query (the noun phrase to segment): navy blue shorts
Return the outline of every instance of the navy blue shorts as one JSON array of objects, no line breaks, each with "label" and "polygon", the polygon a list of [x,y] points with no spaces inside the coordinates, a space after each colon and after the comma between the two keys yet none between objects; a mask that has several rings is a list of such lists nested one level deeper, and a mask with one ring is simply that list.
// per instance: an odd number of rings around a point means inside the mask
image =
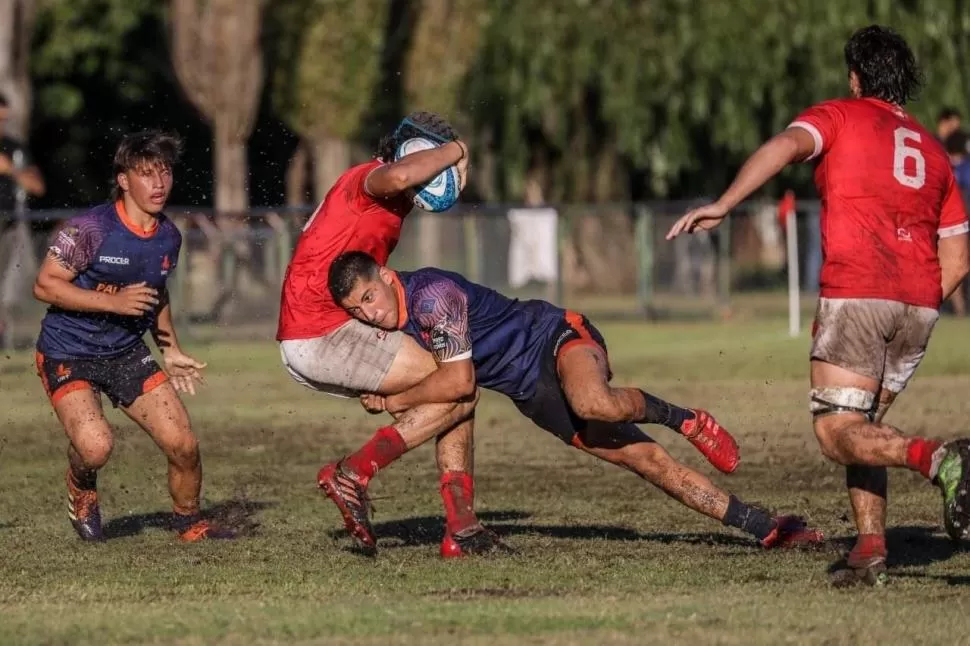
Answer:
[{"label": "navy blue shorts", "polygon": [[56,404],[61,397],[76,390],[89,389],[106,395],[114,407],[130,407],[135,400],[168,380],[167,376],[155,360],[151,351],[145,343],[141,342],[119,356],[106,358],[74,359],[60,359],[47,357],[38,351],[36,355],[37,370],[52,403]]},{"label": "navy blue shorts", "polygon": [[594,345],[606,351],[606,344],[602,335],[589,321],[585,316],[574,312],[567,312],[556,329],[542,355],[538,381],[535,393],[530,399],[515,402],[518,410],[541,428],[551,433],[566,443],[575,446],[577,435],[586,430],[589,422],[578,417],[569,405],[559,377],[557,365],[559,357],[565,349],[578,345]]}]

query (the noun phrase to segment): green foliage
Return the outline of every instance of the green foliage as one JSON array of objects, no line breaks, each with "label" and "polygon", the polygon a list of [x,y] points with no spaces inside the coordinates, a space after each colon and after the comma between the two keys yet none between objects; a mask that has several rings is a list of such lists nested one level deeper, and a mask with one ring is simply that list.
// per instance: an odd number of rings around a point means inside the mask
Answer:
[{"label": "green foliage", "polygon": [[[541,158],[554,160],[549,193],[574,200],[598,197],[588,189],[605,159],[645,177],[650,194],[694,193],[722,188],[727,176],[759,143],[811,103],[847,92],[842,46],[852,31],[873,21],[894,26],[909,40],[926,71],[927,83],[921,101],[909,107],[927,124],[942,104],[954,105],[968,112],[970,91],[970,10],[964,0],[850,3],[839,2],[752,0],[728,3],[717,0],[609,0],[592,5],[588,0],[517,2],[510,0],[490,0],[491,21],[482,53],[466,80],[478,127],[499,133],[497,148],[505,175],[498,191],[513,200],[521,194],[520,177]],[[632,186],[606,198],[627,197]]]},{"label": "green foliage", "polygon": [[[521,199],[526,176],[540,169],[548,199],[581,200],[624,199],[632,195],[683,197],[720,191],[747,154],[809,104],[847,92],[842,46],[853,30],[876,21],[896,27],[912,45],[926,73],[923,95],[909,109],[928,126],[943,105],[952,105],[970,116],[970,0],[789,0],[529,0],[278,0],[268,5],[264,30],[271,80],[266,93],[274,113],[302,137],[358,140],[371,136],[403,109],[432,109],[448,115],[490,142],[497,163],[494,195],[501,199]],[[71,135],[57,146],[80,146],[97,131],[108,103],[116,113],[132,114],[132,107],[171,99],[171,71],[162,31],[168,4],[152,0],[40,0],[31,65],[40,121],[70,122]],[[807,167],[787,172],[781,181],[811,191]],[[395,25],[389,25],[391,11],[398,11]]]},{"label": "green foliage", "polygon": [[487,0],[455,0],[449,3],[438,0],[416,0],[415,5],[417,17],[405,63],[405,87],[407,110],[431,110],[454,118],[457,111],[465,109],[460,94],[462,82],[477,57],[484,30],[488,23]]},{"label": "green foliage", "polygon": [[388,0],[290,0],[270,5],[269,11],[276,30],[277,64],[272,81],[273,105],[283,120],[298,133],[312,139],[323,137],[350,139],[358,134],[363,116],[370,107],[375,87],[380,77],[380,61],[388,14]]},{"label": "green foliage", "polygon": [[31,59],[32,74],[39,81],[37,99],[40,111],[66,120],[80,113],[85,102],[79,79],[96,78],[99,83],[116,87],[120,98],[134,102],[142,99],[151,93],[151,83],[159,63],[152,63],[157,58],[146,54],[157,50],[145,45],[152,43],[135,42],[146,24],[162,20],[166,5],[155,0],[44,0],[40,3],[35,30],[35,42]]}]

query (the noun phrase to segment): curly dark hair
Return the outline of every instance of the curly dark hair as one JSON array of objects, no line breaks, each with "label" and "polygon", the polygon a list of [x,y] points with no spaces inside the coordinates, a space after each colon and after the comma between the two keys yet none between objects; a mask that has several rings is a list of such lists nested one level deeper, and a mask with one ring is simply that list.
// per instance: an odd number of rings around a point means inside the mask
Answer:
[{"label": "curly dark hair", "polygon": [[138,168],[146,164],[153,166],[158,165],[170,169],[176,166],[181,156],[183,149],[183,141],[177,134],[164,132],[157,130],[147,130],[126,135],[119,144],[116,150],[113,162],[112,175],[114,180],[113,199],[121,198],[122,191],[116,179],[119,174]]},{"label": "curly dark hair", "polygon": [[923,82],[923,75],[912,51],[904,39],[892,29],[878,25],[871,25],[855,31],[844,47],[845,62],[850,72],[855,72],[858,76],[862,96],[876,98],[901,106],[917,97]]},{"label": "curly dark hair", "polygon": [[386,162],[392,161],[399,146],[408,139],[416,137],[426,137],[442,143],[458,140],[459,136],[452,126],[440,115],[434,112],[418,111],[410,114],[399,123],[393,132],[381,138],[377,151],[377,157]]}]

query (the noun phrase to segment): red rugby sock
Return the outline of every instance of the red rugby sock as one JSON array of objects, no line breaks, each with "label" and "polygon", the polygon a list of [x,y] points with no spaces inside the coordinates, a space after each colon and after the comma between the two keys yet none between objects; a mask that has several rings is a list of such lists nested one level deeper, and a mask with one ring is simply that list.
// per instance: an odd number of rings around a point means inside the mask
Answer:
[{"label": "red rugby sock", "polygon": [[907,446],[906,464],[908,468],[918,471],[929,480],[932,464],[932,457],[934,452],[941,446],[941,442],[919,438],[913,438]]},{"label": "red rugby sock", "polygon": [[365,485],[381,469],[385,467],[397,459],[407,451],[407,446],[398,431],[394,427],[388,426],[379,429],[375,434],[362,448],[345,459],[343,465],[359,477]]},{"label": "red rugby sock", "polygon": [[850,560],[863,560],[877,556],[885,557],[887,554],[885,536],[881,534],[860,534],[855,545],[852,550],[850,556]]},{"label": "red rugby sock", "polygon": [[440,484],[440,492],[444,504],[446,516],[446,530],[448,535],[453,535],[478,524],[478,520],[474,510],[474,484],[471,475],[465,472],[447,471],[441,475]]}]

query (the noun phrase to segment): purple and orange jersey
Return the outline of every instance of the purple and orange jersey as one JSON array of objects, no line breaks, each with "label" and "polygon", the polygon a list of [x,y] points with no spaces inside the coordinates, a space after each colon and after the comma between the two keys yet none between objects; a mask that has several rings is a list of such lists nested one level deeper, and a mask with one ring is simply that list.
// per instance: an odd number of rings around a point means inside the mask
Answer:
[{"label": "purple and orange jersey", "polygon": [[[142,282],[164,294],[167,278],[176,267],[181,245],[181,235],[176,226],[164,215],[158,215],[156,226],[150,231],[144,231],[129,220],[121,201],[98,206],[83,214],[70,219],[54,238],[49,251],[63,266],[76,273],[73,284],[83,289],[114,292],[126,286]],[[154,324],[161,306],[141,316],[127,316],[109,313],[68,311],[51,305],[41,325],[37,349],[44,357],[62,359],[110,358],[121,355],[135,347]]]},{"label": "purple and orange jersey", "polygon": [[533,397],[540,374],[540,367],[553,335],[564,319],[565,311],[545,301],[511,299],[489,288],[474,283],[455,273],[433,268],[424,268],[411,272],[398,272],[400,301],[406,310],[399,319],[402,330],[435,355],[438,362],[473,359],[478,386],[503,393],[517,402]]}]

